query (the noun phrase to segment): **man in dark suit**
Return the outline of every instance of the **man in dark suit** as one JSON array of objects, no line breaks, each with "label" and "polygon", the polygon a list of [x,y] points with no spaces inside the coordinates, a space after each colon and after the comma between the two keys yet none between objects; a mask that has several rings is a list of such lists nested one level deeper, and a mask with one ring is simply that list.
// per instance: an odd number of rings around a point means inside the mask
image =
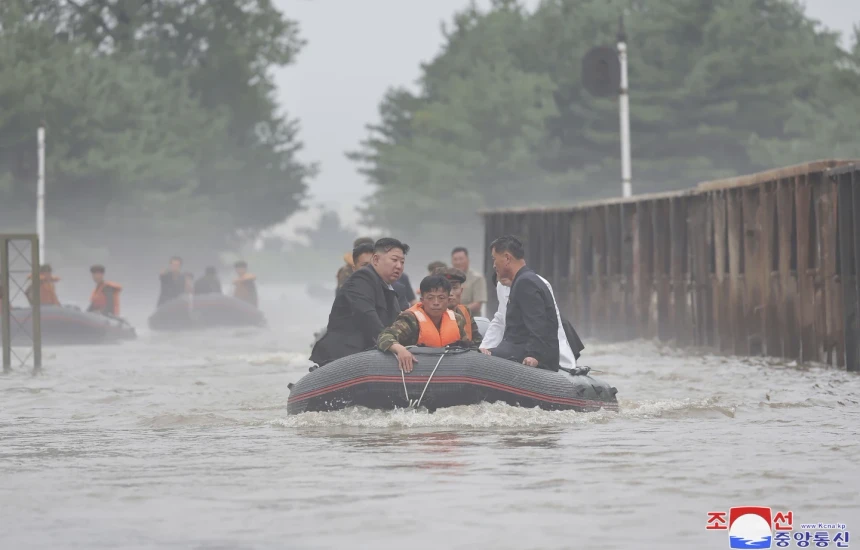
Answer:
[{"label": "man in dark suit", "polygon": [[329,317],[326,334],[314,346],[310,360],[321,366],[337,359],[375,347],[380,332],[395,321],[401,310],[396,293],[392,286],[402,275],[409,246],[393,238],[383,238],[375,242],[371,264],[355,271],[345,282],[337,294]]},{"label": "man in dark suit", "polygon": [[487,354],[523,363],[528,366],[557,371],[559,366],[558,318],[552,293],[544,282],[525,262],[523,243],[514,236],[504,236],[495,240],[490,247],[493,257],[493,264],[498,277],[512,280],[505,322],[505,329],[502,341],[496,348],[482,351]]}]

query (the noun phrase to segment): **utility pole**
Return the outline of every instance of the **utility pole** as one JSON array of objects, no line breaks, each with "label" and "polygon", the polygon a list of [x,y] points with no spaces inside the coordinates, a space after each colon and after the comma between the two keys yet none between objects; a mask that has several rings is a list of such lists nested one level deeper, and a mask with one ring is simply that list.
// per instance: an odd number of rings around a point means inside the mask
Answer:
[{"label": "utility pole", "polygon": [[45,240],[45,214],[44,210],[45,190],[45,129],[44,124],[39,126],[37,135],[38,147],[38,172],[37,195],[37,230],[39,246],[39,257],[41,263],[45,263],[45,254],[44,250]]},{"label": "utility pole", "polygon": [[624,27],[623,14],[619,18],[619,28],[617,40],[617,47],[620,64],[620,80],[619,103],[621,149],[622,185],[622,197],[632,197],[631,172],[630,124],[629,111],[628,78],[627,59],[627,39]]}]

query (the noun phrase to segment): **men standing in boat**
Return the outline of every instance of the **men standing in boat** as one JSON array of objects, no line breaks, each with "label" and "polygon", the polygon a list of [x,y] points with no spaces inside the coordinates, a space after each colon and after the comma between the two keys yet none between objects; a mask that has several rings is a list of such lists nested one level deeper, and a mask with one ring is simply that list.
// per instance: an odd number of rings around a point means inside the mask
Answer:
[{"label": "men standing in boat", "polygon": [[119,295],[121,291],[121,286],[116,283],[104,280],[105,268],[103,265],[93,265],[90,269],[91,275],[93,280],[96,285],[92,293],[89,306],[87,311],[100,313],[115,316],[120,316],[120,304]]},{"label": "men standing in boat", "polygon": [[[48,264],[43,264],[39,270],[39,290],[40,304],[44,306],[49,305],[61,306],[56,291],[55,285],[60,279],[52,274],[52,267]],[[31,304],[33,303],[33,287],[32,283],[24,290],[26,295]]]},{"label": "men standing in boat", "polygon": [[258,308],[258,299],[256,283],[256,276],[248,272],[246,261],[238,261],[233,265],[238,278],[234,280],[234,297],[247,303]]},{"label": "men standing in boat", "polygon": [[466,322],[465,326],[466,332],[466,339],[472,342],[475,347],[480,347],[482,342],[482,336],[471,312],[466,306],[461,303],[461,297],[463,290],[462,284],[466,281],[466,275],[461,270],[452,267],[450,268],[438,268],[433,274],[443,276],[448,280],[451,286],[451,291],[449,301],[449,309],[455,310],[463,316]]},{"label": "men standing in boat", "polygon": [[215,267],[210,266],[205,268],[205,275],[194,283],[194,294],[196,295],[217,293],[218,294],[223,294],[221,283],[217,275],[217,271]]},{"label": "men standing in boat", "polygon": [[474,315],[481,315],[483,305],[487,302],[487,294],[486,281],[483,275],[475,271],[470,269],[470,261],[467,248],[461,246],[453,249],[452,254],[452,266],[463,271],[466,275],[466,281],[463,285],[463,290],[462,301]]},{"label": "men standing in boat", "polygon": [[420,285],[422,300],[399,315],[392,325],[381,332],[377,341],[377,348],[384,352],[390,351],[397,356],[399,367],[406,373],[412,372],[416,359],[405,346],[423,345],[429,347],[443,347],[456,342],[468,342],[466,331],[467,324],[466,319],[457,311],[448,307],[451,293],[451,284],[445,276],[437,274],[425,277]]},{"label": "men standing in boat", "polygon": [[[349,276],[356,270],[360,268],[354,261],[354,253],[345,253],[343,257],[345,264],[338,269],[336,276],[337,288],[341,288]],[[374,239],[367,237],[360,237],[355,240],[353,244],[353,252],[360,246],[363,245],[368,244],[372,246],[374,243]]]},{"label": "men standing in boat", "polygon": [[326,333],[314,346],[310,360],[321,366],[340,358],[375,347],[379,335],[384,328],[392,324],[401,310],[392,283],[398,280],[402,274],[409,246],[394,238],[382,238],[375,242],[371,264],[355,271],[346,281],[336,296],[329,317]]},{"label": "men standing in boat", "polygon": [[494,240],[490,247],[493,258],[493,265],[499,278],[506,278],[512,281],[506,316],[505,330],[501,343],[496,347],[483,351],[487,354],[523,363],[524,365],[558,371],[559,364],[559,343],[558,338],[559,324],[553,296],[547,285],[525,262],[523,243],[514,236],[504,236]]},{"label": "men standing in boat", "polygon": [[158,307],[166,302],[181,296],[185,291],[185,278],[181,271],[183,260],[177,256],[172,256],[169,262],[169,268],[161,273],[159,277],[160,283],[160,292],[158,300]]}]

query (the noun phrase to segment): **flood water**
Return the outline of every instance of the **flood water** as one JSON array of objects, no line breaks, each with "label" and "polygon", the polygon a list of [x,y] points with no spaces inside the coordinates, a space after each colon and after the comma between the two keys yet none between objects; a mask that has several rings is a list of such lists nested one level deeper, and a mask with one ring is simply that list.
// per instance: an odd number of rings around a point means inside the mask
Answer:
[{"label": "flood water", "polygon": [[141,338],[120,346],[45,349],[45,372],[35,377],[20,369],[0,379],[0,546],[10,549],[198,548],[202,549],[351,548],[397,549],[728,548],[727,531],[706,531],[707,512],[758,504],[794,513],[795,522],[844,522],[860,547],[860,377],[833,369],[798,367],[772,360],[718,357],[677,351],[647,343],[600,345],[589,343],[582,361],[619,389],[620,413],[551,412],[485,405],[428,412],[354,410],[286,416],[287,384],[305,375],[311,334],[324,322],[329,304],[314,302],[299,288],[261,289],[272,326],[269,330],[230,330],[183,335],[151,334],[145,328],[146,308],[142,303],[131,313]]}]

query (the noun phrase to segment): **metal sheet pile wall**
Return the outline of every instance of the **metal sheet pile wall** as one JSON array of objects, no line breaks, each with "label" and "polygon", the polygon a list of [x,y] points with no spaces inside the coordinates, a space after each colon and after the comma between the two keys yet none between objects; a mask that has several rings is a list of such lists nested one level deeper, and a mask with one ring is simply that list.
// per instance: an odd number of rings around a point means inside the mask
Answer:
[{"label": "metal sheet pile wall", "polygon": [[[689,191],[596,202],[564,208],[513,209],[484,212],[487,245],[501,234],[515,234],[524,239],[528,263],[552,282],[560,306],[581,333],[604,340],[655,338],[682,346],[703,346],[734,354],[779,356],[802,361],[820,361],[860,371],[860,286],[857,275],[860,270],[860,161],[828,160],[726,180],[704,183]],[[486,255],[485,272],[492,274],[492,256]],[[495,293],[490,291],[490,311],[496,308]]]}]

